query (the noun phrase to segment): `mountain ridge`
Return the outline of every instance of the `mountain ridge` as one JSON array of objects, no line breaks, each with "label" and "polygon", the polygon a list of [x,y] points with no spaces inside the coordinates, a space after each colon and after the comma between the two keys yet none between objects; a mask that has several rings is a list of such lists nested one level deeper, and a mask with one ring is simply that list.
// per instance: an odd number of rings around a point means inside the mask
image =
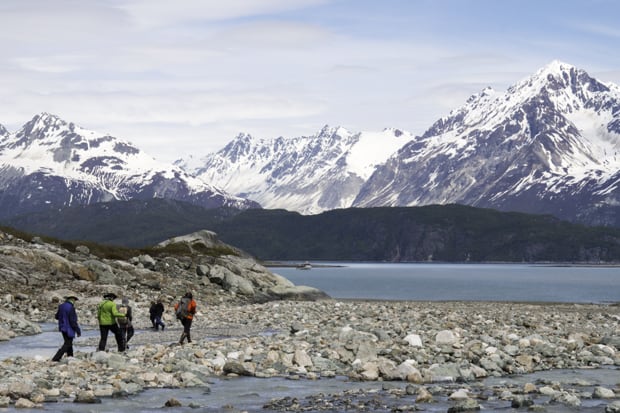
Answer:
[{"label": "mountain ridge", "polygon": [[[313,136],[256,141],[248,134],[234,141],[220,151],[201,158],[203,163],[191,170],[206,181],[213,182],[235,194],[255,199],[268,208],[280,208],[313,214],[336,208],[388,206],[413,206],[456,203],[502,210],[553,214],[561,218],[590,225],[620,226],[620,155],[620,87],[594,79],[585,71],[556,59],[500,93],[488,87],[473,95],[462,105],[436,121],[420,136],[394,129],[374,135],[370,132],[354,132],[326,127]],[[373,153],[374,160],[366,163],[368,175],[352,167],[352,154],[359,145],[354,136],[361,137],[383,151]],[[330,143],[322,147],[312,143],[318,136]],[[327,169],[325,159],[333,160]],[[305,155],[306,150],[318,159]]]},{"label": "mountain ridge", "polygon": [[178,167],[157,161],[127,141],[90,131],[65,121],[54,115],[44,112],[35,116],[14,133],[6,132],[0,136],[0,202],[1,207],[0,218],[22,213],[32,212],[49,208],[136,198],[162,197],[183,200],[207,207],[227,206],[240,208],[260,206],[256,203],[231,195],[220,189],[189,175]]},{"label": "mountain ridge", "polygon": [[13,134],[0,125],[0,218],[50,208],[127,199],[169,198],[209,207],[257,208],[281,208],[312,214],[347,207],[412,206],[455,203],[505,211],[552,214],[560,218],[591,225],[620,226],[620,86],[595,80],[583,70],[559,61],[554,61],[501,93],[488,87],[473,95],[462,105],[436,121],[420,137],[398,129],[386,129],[380,132],[352,132],[344,128],[326,125],[314,135],[291,138],[255,139],[250,134],[240,134],[221,150],[199,159],[179,160],[173,165],[158,162],[127,141],[89,131],[44,111]]},{"label": "mountain ridge", "polygon": [[[573,66],[555,61],[510,88],[505,94],[489,94],[473,99],[433,125],[417,140],[408,143],[367,181],[352,205],[360,207],[384,205],[414,205],[453,202],[476,206],[535,213],[553,213],[559,217],[579,221],[579,212],[589,213],[600,204],[614,207],[617,203],[618,191],[605,193],[605,189],[616,184],[620,167],[617,151],[620,147],[620,130],[614,126],[620,115],[620,88],[605,86]],[[589,116],[605,129],[596,129],[585,135],[581,132],[594,122],[585,122]],[[390,181],[389,177],[394,170],[398,171],[398,181]],[[377,196],[378,188],[396,198]],[[452,183],[446,188],[439,188],[442,182]]]},{"label": "mountain ridge", "polygon": [[232,193],[255,200],[266,208],[285,208],[311,214],[330,209],[346,207],[351,203],[360,187],[371,174],[374,167],[384,161],[393,151],[402,146],[410,135],[397,129],[386,129],[381,132],[365,132],[353,133],[344,128],[325,126],[315,135],[286,139],[282,137],[258,140],[247,134],[240,134],[219,151],[202,157],[197,167],[195,161],[178,160],[175,164],[187,168],[188,172],[203,180],[225,188]]}]

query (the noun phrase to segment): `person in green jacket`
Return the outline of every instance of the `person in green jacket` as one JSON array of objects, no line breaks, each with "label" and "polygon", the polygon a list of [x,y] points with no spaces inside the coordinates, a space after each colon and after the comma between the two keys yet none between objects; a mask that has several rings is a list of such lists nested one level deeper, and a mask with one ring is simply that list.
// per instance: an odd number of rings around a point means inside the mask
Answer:
[{"label": "person in green jacket", "polygon": [[116,322],[116,317],[125,317],[125,315],[118,311],[117,307],[114,301],[117,297],[114,293],[108,293],[103,296],[104,300],[98,305],[98,320],[100,331],[100,339],[98,347],[98,351],[105,351],[109,331],[112,331],[116,340],[118,351],[121,352],[125,351],[125,345],[119,328]]}]

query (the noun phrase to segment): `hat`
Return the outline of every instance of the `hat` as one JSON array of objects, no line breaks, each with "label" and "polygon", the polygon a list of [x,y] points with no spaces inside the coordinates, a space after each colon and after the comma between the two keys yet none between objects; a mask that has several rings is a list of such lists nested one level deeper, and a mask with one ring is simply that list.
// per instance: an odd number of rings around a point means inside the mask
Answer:
[{"label": "hat", "polygon": [[68,295],[64,297],[66,301],[67,300],[72,299],[77,301],[78,299],[79,298],[75,295],[72,294]]},{"label": "hat", "polygon": [[104,296],[102,297],[107,298],[113,300],[117,298],[117,295],[111,292],[104,294]]}]

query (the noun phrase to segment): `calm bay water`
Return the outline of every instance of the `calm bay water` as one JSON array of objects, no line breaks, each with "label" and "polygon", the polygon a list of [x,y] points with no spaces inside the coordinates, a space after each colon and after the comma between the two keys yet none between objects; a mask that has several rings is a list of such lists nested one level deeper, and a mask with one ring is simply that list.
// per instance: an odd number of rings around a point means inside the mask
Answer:
[{"label": "calm bay water", "polygon": [[272,271],[285,277],[298,285],[307,285],[324,291],[333,298],[432,301],[497,301],[542,302],[605,303],[620,302],[620,267],[594,266],[561,266],[518,264],[496,264],[374,263],[314,263],[312,270],[301,270],[289,267],[271,268]]}]

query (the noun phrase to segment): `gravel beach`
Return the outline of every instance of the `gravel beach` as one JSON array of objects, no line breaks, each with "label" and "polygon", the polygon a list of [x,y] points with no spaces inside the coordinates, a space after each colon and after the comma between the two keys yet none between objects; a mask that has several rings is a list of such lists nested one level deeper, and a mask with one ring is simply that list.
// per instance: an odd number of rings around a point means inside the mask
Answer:
[{"label": "gravel beach", "polygon": [[[81,351],[84,346],[93,346],[96,338],[78,339],[76,356],[57,363],[44,359],[12,358],[4,360],[0,383],[0,406],[39,404],[52,401],[96,402],[97,398],[136,394],[149,388],[209,386],[210,378],[245,376],[263,378],[283,377],[302,380],[318,380],[346,375],[350,380],[408,383],[404,395],[414,396],[414,406],[420,407],[442,394],[454,402],[456,411],[476,410],[489,397],[503,398],[515,406],[531,406],[542,401],[578,408],[584,399],[599,398],[606,401],[605,411],[620,411],[620,372],[615,385],[597,388],[588,394],[549,383],[529,383],[518,388],[494,389],[481,388],[476,383],[485,378],[524,374],[553,369],[609,368],[618,370],[620,363],[620,307],[609,305],[505,303],[486,302],[414,302],[322,300],[314,302],[277,301],[262,304],[202,306],[193,324],[193,344],[176,345],[181,330],[169,311],[166,315],[168,327],[164,332],[147,329],[133,337],[128,352],[117,354],[109,339],[109,352]],[[308,408],[285,399],[271,401],[270,410],[307,411],[329,405],[318,399]],[[367,397],[363,392],[354,396],[343,394],[337,397],[351,400]],[[137,307],[146,308],[147,303],[137,303]]]}]

